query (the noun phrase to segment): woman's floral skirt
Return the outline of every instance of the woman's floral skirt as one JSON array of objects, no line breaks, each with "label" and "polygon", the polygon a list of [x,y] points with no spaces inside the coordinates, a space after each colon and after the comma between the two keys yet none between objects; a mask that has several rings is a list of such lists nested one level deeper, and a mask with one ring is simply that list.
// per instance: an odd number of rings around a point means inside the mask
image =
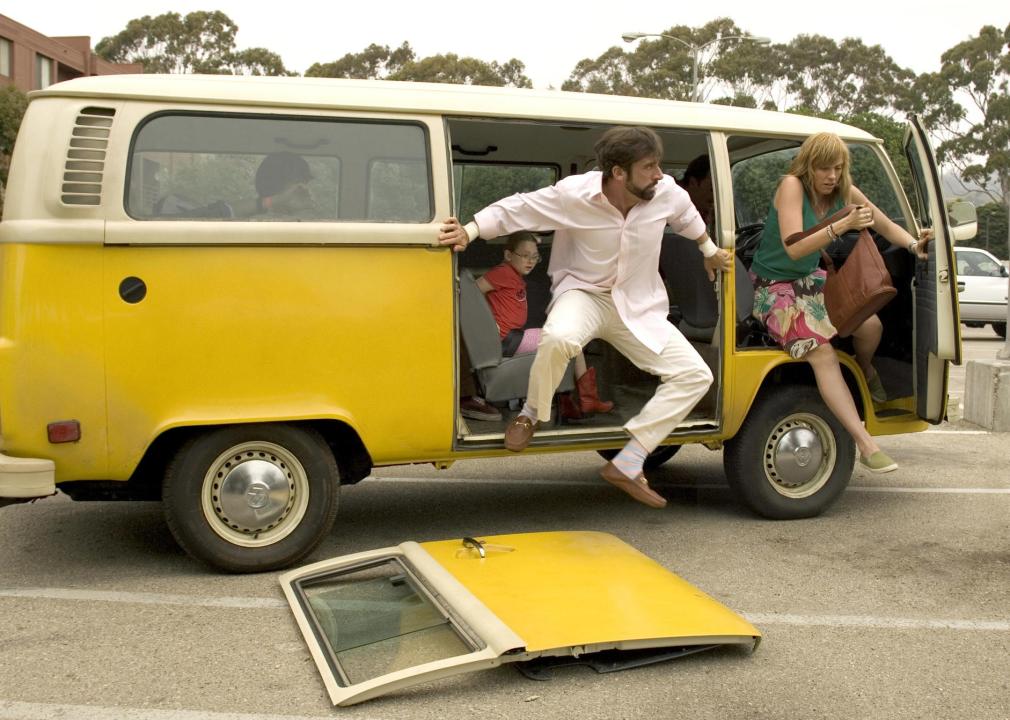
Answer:
[{"label": "woman's floral skirt", "polygon": [[827,272],[819,268],[811,274],[796,280],[769,280],[750,273],[755,289],[755,298],[753,315],[764,323],[770,335],[795,359],[800,359],[819,345],[828,343],[838,333],[828,317],[824,299],[823,288]]}]

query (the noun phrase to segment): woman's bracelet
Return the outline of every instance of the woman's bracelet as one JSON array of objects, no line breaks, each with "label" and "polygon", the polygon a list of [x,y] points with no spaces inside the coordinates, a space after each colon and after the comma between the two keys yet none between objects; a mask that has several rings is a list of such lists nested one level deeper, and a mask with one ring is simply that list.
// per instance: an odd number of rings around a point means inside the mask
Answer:
[{"label": "woman's bracelet", "polygon": [[829,223],[827,227],[827,234],[830,241],[836,241],[840,238],[834,230],[833,225]]},{"label": "woman's bracelet", "polygon": [[907,247],[908,252],[913,255],[917,254],[916,253],[919,242],[918,240],[913,240]]}]

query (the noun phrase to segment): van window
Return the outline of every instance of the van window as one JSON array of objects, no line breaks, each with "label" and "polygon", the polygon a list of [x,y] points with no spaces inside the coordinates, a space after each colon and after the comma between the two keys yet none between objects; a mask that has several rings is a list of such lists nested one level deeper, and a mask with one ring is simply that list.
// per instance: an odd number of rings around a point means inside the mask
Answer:
[{"label": "van window", "polygon": [[421,160],[405,159],[376,159],[370,163],[368,187],[368,219],[373,220],[416,222],[423,222],[431,217],[427,162]]},{"label": "van window", "polygon": [[421,126],[406,123],[345,121],[314,118],[286,118],[199,114],[166,114],[153,117],[133,137],[126,204],[129,215],[142,220],[174,220],[319,221],[358,220],[425,223],[433,217],[427,133]]},{"label": "van window", "polygon": [[756,223],[763,223],[767,215],[776,189],[781,178],[786,172],[799,148],[793,147],[766,153],[742,160],[733,165],[732,172],[735,211],[738,229]]},{"label": "van window", "polygon": [[851,172],[853,183],[863,192],[866,197],[892,220],[903,227],[908,225],[893,185],[878,155],[867,146],[850,144],[851,164]]},{"label": "van window", "polygon": [[[735,206],[738,228],[757,223],[764,223],[780,179],[787,171],[791,162],[800,148],[796,146],[749,157],[734,163],[732,172]],[[868,146],[849,143],[851,165],[850,170],[853,183],[879,208],[900,225],[905,226],[906,221],[893,185],[878,155]]]},{"label": "van window", "polygon": [[554,184],[559,178],[558,166],[550,165],[496,164],[488,163],[466,163],[454,162],[453,169],[455,196],[455,204],[460,222],[464,224],[472,220],[475,213],[490,204],[513,194],[534,191]]}]

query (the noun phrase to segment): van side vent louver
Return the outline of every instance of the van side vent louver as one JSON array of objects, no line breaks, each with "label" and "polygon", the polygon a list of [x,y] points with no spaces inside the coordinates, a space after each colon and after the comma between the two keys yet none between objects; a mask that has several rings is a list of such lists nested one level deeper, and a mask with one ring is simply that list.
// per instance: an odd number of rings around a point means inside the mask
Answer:
[{"label": "van side vent louver", "polygon": [[64,204],[98,206],[101,201],[102,183],[109,138],[115,110],[110,108],[85,107],[77,117],[68,149],[63,178],[61,199]]}]

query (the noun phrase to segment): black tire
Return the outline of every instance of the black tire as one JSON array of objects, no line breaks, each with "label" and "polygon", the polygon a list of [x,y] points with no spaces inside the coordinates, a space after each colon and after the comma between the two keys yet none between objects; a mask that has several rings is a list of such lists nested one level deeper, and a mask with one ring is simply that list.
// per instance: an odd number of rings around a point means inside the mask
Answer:
[{"label": "black tire", "polygon": [[311,428],[268,423],[233,426],[212,430],[191,439],[181,447],[167,469],[162,487],[165,518],[179,545],[192,556],[220,570],[239,573],[268,571],[287,567],[309,554],[331,530],[336,516],[339,494],[339,474],[334,456],[323,438]]},{"label": "black tire", "polygon": [[996,333],[996,334],[1005,339],[1007,336],[1007,323],[1005,322],[991,323],[992,328]]},{"label": "black tire", "polygon": [[759,397],[736,435],[724,445],[724,467],[728,482],[739,498],[755,512],[770,519],[796,519],[817,516],[833,504],[845,489],[851,477],[855,458],[855,442],[827,408],[814,386],[795,386],[766,393]]},{"label": "black tire", "polygon": [[[644,463],[644,468],[645,472],[649,472],[658,468],[673,457],[678,452],[681,447],[680,445],[668,445],[658,447],[648,455]],[[608,461],[613,459],[619,453],[618,449],[598,450],[599,455]]]}]

